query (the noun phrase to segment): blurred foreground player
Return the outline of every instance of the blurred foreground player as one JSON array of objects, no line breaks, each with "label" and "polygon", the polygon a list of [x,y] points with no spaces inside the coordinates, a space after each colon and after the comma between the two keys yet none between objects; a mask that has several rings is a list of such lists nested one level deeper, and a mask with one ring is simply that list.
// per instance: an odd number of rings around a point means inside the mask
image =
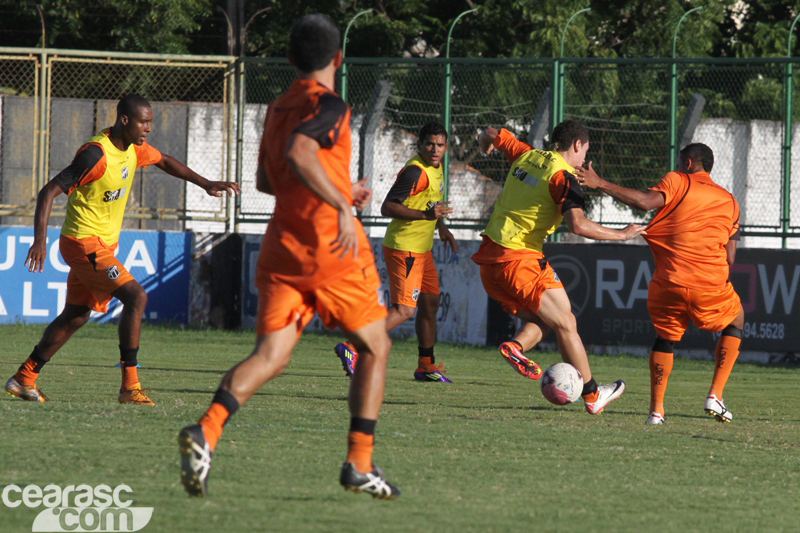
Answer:
[{"label": "blurred foreground player", "polygon": [[645,424],[662,424],[665,420],[664,397],[673,363],[674,343],[680,341],[691,319],[698,329],[721,333],[715,352],[716,363],[710,389],[704,405],[705,411],[721,422],[730,422],[733,416],[723,402],[722,393],[739,353],[744,317],[742,305],[729,280],[729,270],[734,261],[739,233],[739,207],[733,195],[713,182],[709,174],[714,164],[713,150],[704,144],[696,143],[686,146],[680,153],[677,172],[668,172],[656,186],[642,192],[618,186],[601,179],[594,171],[590,162],[587,169],[576,169],[579,182],[587,187],[596,188],[627,205],[643,211],[659,209],[648,225],[645,238],[654,256],[655,271],[648,288],[648,310],[657,335],[650,357],[651,389],[650,414]]},{"label": "blurred foreground player", "polygon": [[350,384],[349,405],[351,415],[347,457],[341,469],[340,482],[348,491],[367,492],[380,499],[392,499],[400,495],[397,488],[385,481],[382,471],[372,463],[374,432],[383,398],[387,358],[391,344],[385,328],[386,309],[379,303],[379,280],[367,237],[351,208],[367,201],[369,196],[360,183],[351,184],[349,174],[351,147],[349,107],[333,91],[335,72],[342,62],[338,29],[327,16],[316,14],[302,17],[290,31],[289,59],[297,70],[297,78],[286,92],[270,103],[265,120],[256,176],[257,190],[276,196],[275,212],[263,238],[255,278],[259,296],[256,345],[252,353],[226,373],[210,405],[197,424],[185,427],[178,436],[182,456],[181,479],[189,495],[205,496],[212,454],[222,433],[224,424],[261,386],[280,374],[288,363],[302,331],[316,311],[327,327],[339,326],[360,352],[359,366]]},{"label": "blurred foreground player", "polygon": [[224,190],[232,195],[240,189],[236,184],[205,179],[178,161],[147,144],[146,139],[152,128],[152,110],[148,101],[136,94],[128,94],[119,101],[114,125],[91,138],[81,146],[70,165],[46,184],[38,194],[34,220],[34,239],[25,262],[31,272],[42,272],[46,256],[47,227],[54,199],[62,193],[68,194],[67,209],[59,242],[60,253],[69,267],[65,307],[56,319],[49,324],[29,357],[5,384],[6,392],[28,401],[43,402],[48,400],[35,383],[42,368],[61,347],[89,320],[91,311],[106,312],[108,302],[115,297],[124,305],[119,320],[119,346],[122,371],[122,382],[118,398],[119,403],[155,405],[142,391],[137,372],[137,360],[142,316],[147,302],[147,293],[114,256],[128,199],[137,168],[153,164],[167,173],[201,187],[211,196],[220,196]]},{"label": "blurred foreground player", "polygon": [[552,329],[555,333],[563,360],[576,368],[585,380],[582,394],[587,412],[597,414],[625,391],[624,380],[599,386],[593,378],[585,349],[577,331],[577,326],[566,291],[542,252],[544,240],[565,220],[569,231],[583,237],[600,240],[629,240],[643,233],[644,227],[632,224],[621,230],[607,228],[586,218],[583,211],[584,199],[574,175],[574,168],[582,165],[589,147],[588,129],[577,122],[568,120],[555,127],[551,135],[552,151],[535,150],[529,145],[517,140],[509,131],[487,128],[478,136],[481,152],[488,154],[495,149],[500,150],[512,165],[483,236],[483,243],[471,259],[480,266],[481,280],[489,297],[499,302],[505,310],[525,321],[513,340],[500,344],[500,353],[517,372],[531,379],[540,379],[542,372],[538,365],[524,356],[523,351],[531,349]]}]

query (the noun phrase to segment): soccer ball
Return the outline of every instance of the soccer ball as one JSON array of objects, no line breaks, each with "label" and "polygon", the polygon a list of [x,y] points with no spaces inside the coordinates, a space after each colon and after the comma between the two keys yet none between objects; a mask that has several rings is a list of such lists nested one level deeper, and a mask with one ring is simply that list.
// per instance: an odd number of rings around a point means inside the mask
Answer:
[{"label": "soccer ball", "polygon": [[545,398],[550,402],[557,405],[563,405],[577,401],[581,396],[584,382],[581,373],[574,367],[567,363],[561,362],[553,365],[546,369],[541,379],[541,391]]}]

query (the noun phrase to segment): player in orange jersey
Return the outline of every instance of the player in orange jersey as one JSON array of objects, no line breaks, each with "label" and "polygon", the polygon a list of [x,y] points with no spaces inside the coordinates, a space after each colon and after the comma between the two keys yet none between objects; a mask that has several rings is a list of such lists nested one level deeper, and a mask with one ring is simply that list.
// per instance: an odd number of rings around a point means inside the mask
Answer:
[{"label": "player in orange jersey", "polygon": [[67,282],[66,304],[59,316],[49,324],[29,357],[6,383],[5,388],[10,394],[29,401],[43,402],[47,399],[35,383],[40,370],[61,347],[89,320],[91,311],[105,312],[108,303],[114,296],[124,305],[119,320],[119,344],[122,373],[122,381],[118,402],[153,406],[153,402],[142,392],[137,373],[137,360],[142,315],[147,301],[146,292],[114,256],[128,198],[137,168],[153,164],[167,173],[201,187],[211,196],[219,196],[225,191],[232,195],[240,189],[236,184],[205,179],[172,157],[161,153],[146,142],[151,126],[153,114],[149,102],[135,93],[122,97],[117,106],[117,117],[114,125],[91,138],[81,146],[70,165],[45,185],[38,194],[34,222],[34,239],[25,262],[31,272],[42,272],[46,256],[46,231],[54,199],[63,192],[68,195],[66,217],[62,226],[59,244],[61,254],[70,269]]},{"label": "player in orange jersey", "polygon": [[[438,122],[430,122],[421,128],[417,141],[417,154],[404,165],[381,207],[381,213],[392,218],[385,235],[383,250],[388,275],[392,305],[388,312],[387,329],[391,330],[417,313],[415,327],[418,339],[418,364],[414,374],[414,380],[432,382],[450,382],[439,365],[435,365],[434,346],[436,339],[436,317],[439,306],[439,281],[432,255],[434,233],[438,228],[439,238],[450,246],[453,252],[457,253],[457,242],[442,220],[453,212],[448,202],[443,202],[443,168],[441,162],[448,147],[446,128]],[[334,350],[349,377],[353,374],[358,355],[356,349],[348,342],[337,344]]]},{"label": "player in orange jersey", "polygon": [[625,384],[622,380],[599,386],[592,375],[585,349],[577,331],[577,326],[565,289],[545,258],[542,249],[545,239],[565,220],[569,231],[584,237],[601,240],[628,240],[643,233],[643,226],[630,225],[621,230],[604,227],[586,218],[583,211],[584,199],[574,175],[575,168],[583,164],[589,145],[588,129],[578,122],[567,120],[554,128],[551,138],[553,151],[534,150],[531,146],[516,139],[509,131],[487,128],[477,137],[481,151],[488,154],[495,149],[500,150],[511,164],[502,193],[496,203],[480,247],[472,258],[480,267],[481,279],[488,296],[499,302],[507,312],[514,314],[525,322],[512,340],[501,344],[500,352],[517,372],[532,379],[540,379],[541,371],[538,365],[524,356],[523,351],[531,349],[550,329],[555,332],[563,360],[572,365],[582,374],[584,381],[582,394],[587,412],[597,414],[624,392]]},{"label": "player in orange jersey", "polygon": [[601,179],[594,171],[590,162],[587,169],[576,169],[579,184],[598,189],[627,205],[643,211],[658,210],[647,227],[646,239],[655,259],[655,271],[648,289],[648,309],[657,337],[650,355],[651,389],[650,413],[646,424],[662,424],[664,420],[664,396],[673,363],[673,344],[681,340],[690,320],[700,329],[721,333],[715,352],[716,363],[710,389],[704,405],[705,411],[721,422],[731,422],[732,414],[726,408],[722,398],[723,390],[739,353],[744,321],[744,312],[739,298],[728,279],[730,267],[734,262],[739,232],[739,206],[729,192],[714,183],[709,175],[714,163],[713,151],[702,143],[687,145],[680,153],[677,172],[668,172],[656,186],[642,192],[618,186]]},{"label": "player in orange jersey", "polygon": [[178,434],[182,460],[181,479],[189,495],[205,496],[212,453],[229,418],[264,384],[280,374],[289,361],[302,331],[316,311],[327,327],[340,326],[361,354],[358,369],[350,383],[349,406],[351,415],[347,458],[342,467],[339,480],[345,489],[369,493],[378,498],[393,499],[399,495],[398,489],[386,481],[381,470],[372,463],[374,432],[382,401],[390,341],[385,328],[386,309],[379,301],[379,279],[366,234],[352,212],[353,205],[363,206],[370,196],[361,183],[351,184],[349,173],[351,149],[350,112],[346,103],[333,91],[335,73],[342,61],[338,29],[327,16],[316,14],[303,16],[291,29],[288,56],[298,75],[290,88],[268,106],[259,154],[256,180],[257,190],[276,196],[276,207],[261,244],[255,281],[259,296],[256,345],[252,353],[226,373],[208,409],[196,425],[187,426]]}]

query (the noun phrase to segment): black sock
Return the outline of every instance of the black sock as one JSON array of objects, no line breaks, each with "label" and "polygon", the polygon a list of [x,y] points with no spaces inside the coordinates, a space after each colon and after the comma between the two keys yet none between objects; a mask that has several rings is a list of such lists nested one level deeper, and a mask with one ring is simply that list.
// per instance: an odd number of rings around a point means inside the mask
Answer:
[{"label": "black sock", "polygon": [[234,396],[229,392],[221,388],[216,391],[211,403],[217,403],[223,406],[228,411],[228,416],[223,425],[230,419],[239,408],[240,406]]},{"label": "black sock", "polygon": [[120,359],[123,367],[136,367],[138,363],[137,359],[139,348],[124,348],[121,346],[119,346],[120,352]]},{"label": "black sock", "polygon": [[377,420],[371,420],[358,417],[351,417],[350,426],[349,431],[360,432],[369,435],[374,435],[376,426]]},{"label": "black sock", "polygon": [[596,382],[594,378],[593,378],[588,382],[584,383],[583,389],[581,395],[582,396],[596,392],[598,387]]},{"label": "black sock", "polygon": [[434,352],[434,346],[427,348],[418,347],[418,358],[428,357],[430,358],[430,362],[432,365],[435,361]]},{"label": "black sock", "polygon": [[34,366],[33,372],[38,373],[40,372],[42,368],[49,360],[42,357],[39,353],[38,345],[36,345],[33,350],[29,357],[35,364],[35,368]]}]

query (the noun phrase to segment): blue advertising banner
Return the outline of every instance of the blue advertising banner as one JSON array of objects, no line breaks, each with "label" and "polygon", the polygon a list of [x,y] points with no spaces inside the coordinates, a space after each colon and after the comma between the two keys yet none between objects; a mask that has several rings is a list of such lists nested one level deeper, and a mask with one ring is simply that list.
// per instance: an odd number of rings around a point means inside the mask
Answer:
[{"label": "blue advertising banner", "polygon": [[[23,265],[33,238],[33,229],[29,227],[0,227],[0,323],[50,323],[65,306],[68,268],[59,253],[59,228],[48,229],[48,254],[43,272],[32,273]],[[186,323],[188,319],[189,276],[191,253],[191,232],[122,231],[116,256],[148,293],[148,302],[144,316],[144,320]],[[112,299],[106,314],[92,312],[92,320],[105,323],[120,314],[122,307],[116,299]]]}]

